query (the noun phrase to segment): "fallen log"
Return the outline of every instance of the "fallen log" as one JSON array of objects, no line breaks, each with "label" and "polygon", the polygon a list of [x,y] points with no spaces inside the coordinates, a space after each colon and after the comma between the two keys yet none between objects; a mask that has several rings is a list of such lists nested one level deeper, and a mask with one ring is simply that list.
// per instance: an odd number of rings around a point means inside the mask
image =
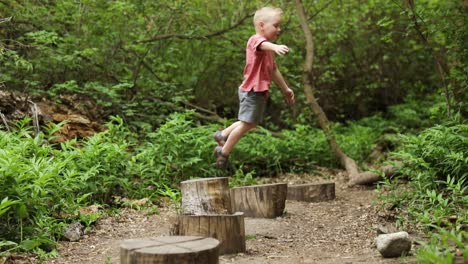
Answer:
[{"label": "fallen log", "polygon": [[[350,181],[350,185],[369,185],[379,181],[383,179],[381,175],[374,172],[366,171],[368,172],[365,172],[359,173],[359,177],[355,178]],[[393,176],[398,173],[400,167],[398,166],[391,165],[387,165],[380,168],[381,172],[388,178]]]}]

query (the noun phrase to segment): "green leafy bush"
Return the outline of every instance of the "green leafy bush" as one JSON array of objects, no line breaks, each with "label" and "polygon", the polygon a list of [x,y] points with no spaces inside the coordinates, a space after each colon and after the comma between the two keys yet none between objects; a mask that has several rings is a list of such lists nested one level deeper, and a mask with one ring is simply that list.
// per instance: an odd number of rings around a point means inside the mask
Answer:
[{"label": "green leafy bush", "polygon": [[405,166],[403,170],[405,174],[409,175],[412,180],[418,181],[431,187],[440,189],[446,186],[441,183],[449,177],[454,179],[456,183],[464,181],[468,176],[468,125],[461,124],[445,126],[440,125],[428,129],[416,136],[403,136],[402,150],[397,153],[397,157],[403,160]]},{"label": "green leafy bush", "polygon": [[437,227],[437,232],[431,234],[430,238],[428,243],[423,243],[423,247],[417,252],[417,257],[420,263],[443,264],[450,264],[455,263],[455,256],[457,255],[464,260],[464,262],[468,261],[468,247],[466,242],[468,239],[468,232],[464,231],[459,228],[454,228],[450,230],[442,229]]},{"label": "green leafy bush", "polygon": [[[380,190],[383,203],[395,207],[401,213],[398,217],[398,222],[411,224],[423,227],[425,231],[432,233],[435,229],[440,233],[437,238],[446,237],[450,234],[444,228],[460,230],[461,226],[466,226],[468,217],[468,198],[466,194],[468,190],[468,125],[451,122],[445,125],[439,125],[425,130],[418,135],[408,136],[402,136],[401,148],[394,154],[395,158],[400,159],[402,166],[401,171],[402,175],[410,180],[406,187],[399,184],[399,180],[385,181]],[[446,253],[453,249],[453,244],[441,243],[434,244],[437,239],[428,244],[425,251],[421,252],[421,257],[427,260],[432,259],[429,263],[447,263],[451,257]],[[466,232],[458,232],[456,236],[463,236],[462,241],[466,240]],[[437,258],[443,262],[436,262]]]},{"label": "green leafy bush", "polygon": [[400,132],[412,131],[427,128],[443,122],[447,118],[447,113],[445,103],[441,97],[430,96],[425,98],[407,98],[405,103],[389,107],[388,112],[389,119],[394,123],[396,128],[398,128]]},{"label": "green leafy bush", "polygon": [[168,184],[175,183],[192,178],[205,177],[211,177],[221,174],[214,166],[214,157],[213,150],[216,144],[212,139],[211,136],[216,129],[212,126],[196,126],[192,118],[193,112],[188,111],[184,113],[173,113],[160,128],[154,132],[146,134],[144,142],[135,149],[137,153],[132,159],[131,170],[138,171],[140,177],[143,182],[150,182],[156,187],[161,181]]},{"label": "green leafy bush", "polygon": [[[296,125],[294,130],[283,130],[280,137],[273,136],[270,132],[264,129],[260,128],[255,131],[248,134],[241,140],[233,153],[233,160],[245,165],[245,169],[250,169],[257,168],[258,175],[268,174],[272,176],[285,171],[292,172],[307,172],[317,165],[321,166],[336,167],[338,164],[331,152],[323,131],[320,129],[305,125]],[[377,119],[367,123],[351,122],[347,125],[334,124],[334,131],[338,142],[345,152],[359,163],[364,162],[372,150],[373,145],[382,134],[387,125],[382,119]]]},{"label": "green leafy bush", "polygon": [[30,121],[26,119],[18,123],[18,129],[11,133],[0,131],[0,184],[3,188],[0,191],[1,206],[0,215],[1,250],[11,251],[11,247],[24,250],[39,250],[50,248],[61,235],[64,224],[78,217],[77,209],[90,203],[110,203],[112,195],[127,192],[131,188],[129,178],[126,172],[127,163],[130,158],[130,153],[126,150],[129,146],[125,138],[130,135],[123,128],[121,120],[116,118],[113,123],[108,123],[108,130],[79,143],[75,140],[60,144],[50,144],[53,134],[48,132],[56,131],[56,127],[49,127],[49,131],[33,136],[29,128],[24,125]]}]

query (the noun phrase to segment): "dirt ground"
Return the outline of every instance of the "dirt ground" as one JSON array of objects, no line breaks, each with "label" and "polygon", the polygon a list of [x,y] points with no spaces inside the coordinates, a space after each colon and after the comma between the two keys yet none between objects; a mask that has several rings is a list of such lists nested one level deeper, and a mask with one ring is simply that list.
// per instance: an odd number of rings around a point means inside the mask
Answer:
[{"label": "dirt ground", "polygon": [[[378,209],[374,204],[376,196],[375,187],[346,187],[343,173],[339,172],[329,179],[336,183],[336,199],[331,201],[314,203],[287,201],[284,215],[275,219],[264,219],[246,218],[245,223],[247,251],[244,253],[220,256],[220,263],[237,263],[262,264],[287,263],[291,264],[302,263],[383,263],[387,264],[400,263],[416,263],[413,257],[390,259],[383,259],[375,247],[374,239],[377,235],[376,226],[387,224]],[[176,216],[176,206],[166,206],[159,209],[161,213],[154,215],[148,215],[143,212],[130,209],[125,209],[118,215],[99,220],[94,229],[78,242],[61,242],[58,248],[60,257],[46,261],[47,264],[68,263],[119,263],[119,243],[125,239],[169,235],[171,226]],[[291,175],[280,178],[272,179],[268,182],[279,182],[298,183],[324,181],[316,176],[304,176]]]}]

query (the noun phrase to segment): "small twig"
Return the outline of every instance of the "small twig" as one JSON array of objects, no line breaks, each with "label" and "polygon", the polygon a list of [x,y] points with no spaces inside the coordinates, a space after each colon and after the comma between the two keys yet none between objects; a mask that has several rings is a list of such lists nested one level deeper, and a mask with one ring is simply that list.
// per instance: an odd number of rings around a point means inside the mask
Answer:
[{"label": "small twig", "polygon": [[1,23],[10,22],[12,18],[13,17],[8,17],[6,18],[0,18],[0,25]]},{"label": "small twig", "polygon": [[267,256],[268,259],[275,258],[289,258],[289,256],[280,256],[270,255],[272,256]]},{"label": "small twig", "polygon": [[6,119],[3,113],[0,111],[0,116],[8,132],[12,132],[11,131],[9,127]]},{"label": "small twig", "polygon": [[36,134],[37,136],[40,132],[39,122],[38,117],[38,110],[37,106],[33,101],[29,100],[28,101],[31,105],[32,103],[31,109],[33,116],[33,123],[36,129]]}]

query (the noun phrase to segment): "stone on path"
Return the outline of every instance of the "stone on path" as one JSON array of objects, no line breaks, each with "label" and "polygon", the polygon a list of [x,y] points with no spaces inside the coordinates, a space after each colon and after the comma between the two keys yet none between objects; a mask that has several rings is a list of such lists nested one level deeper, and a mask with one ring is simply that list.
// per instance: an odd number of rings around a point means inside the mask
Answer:
[{"label": "stone on path", "polygon": [[383,257],[388,258],[395,257],[399,257],[408,253],[411,249],[411,241],[407,232],[402,231],[402,232],[393,233],[389,234],[385,234],[379,235],[376,239],[377,248]]},{"label": "stone on path", "polygon": [[72,242],[75,242],[80,240],[83,233],[84,226],[79,222],[74,222],[76,223],[71,224],[65,228],[63,232],[63,236],[67,239]]}]

